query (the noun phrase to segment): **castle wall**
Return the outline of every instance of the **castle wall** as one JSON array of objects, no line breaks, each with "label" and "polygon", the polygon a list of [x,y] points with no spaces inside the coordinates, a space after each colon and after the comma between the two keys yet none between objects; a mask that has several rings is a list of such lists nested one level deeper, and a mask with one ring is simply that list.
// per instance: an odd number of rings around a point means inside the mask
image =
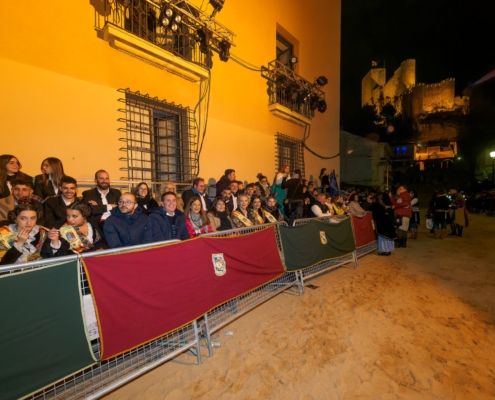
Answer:
[{"label": "castle wall", "polygon": [[436,110],[437,109],[441,109],[448,110],[454,108],[455,86],[455,81],[452,77],[451,79],[444,80],[439,83],[425,85],[423,100],[423,111],[428,113]]}]

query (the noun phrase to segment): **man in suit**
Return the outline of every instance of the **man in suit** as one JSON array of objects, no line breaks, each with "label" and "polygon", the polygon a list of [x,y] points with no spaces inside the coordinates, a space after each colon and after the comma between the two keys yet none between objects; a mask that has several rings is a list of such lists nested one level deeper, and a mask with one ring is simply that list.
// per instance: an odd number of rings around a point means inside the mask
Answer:
[{"label": "man in suit", "polygon": [[207,194],[206,193],[206,186],[203,178],[197,177],[193,182],[193,186],[187,190],[182,193],[182,198],[184,205],[188,205],[187,204],[191,197],[196,196],[200,197],[202,205],[203,210],[208,213],[210,206],[210,202]]},{"label": "man in suit", "polygon": [[69,176],[63,176],[60,181],[59,185],[59,195],[50,197],[47,198],[44,203],[44,214],[45,226],[50,229],[54,228],[59,229],[66,221],[66,211],[68,206],[78,199],[77,194],[77,181],[73,178]]},{"label": "man in suit", "polygon": [[110,215],[112,209],[117,207],[118,201],[122,194],[121,194],[120,190],[111,188],[110,183],[109,174],[103,170],[98,170],[95,174],[95,179],[96,187],[92,189],[83,192],[83,201],[92,207],[92,212],[91,219],[98,220],[103,224]]}]

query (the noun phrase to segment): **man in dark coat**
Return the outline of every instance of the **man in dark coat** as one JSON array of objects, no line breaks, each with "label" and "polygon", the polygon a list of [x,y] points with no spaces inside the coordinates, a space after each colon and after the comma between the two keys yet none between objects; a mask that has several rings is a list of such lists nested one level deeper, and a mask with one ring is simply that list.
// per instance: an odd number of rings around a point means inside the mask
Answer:
[{"label": "man in dark coat", "polygon": [[206,193],[206,186],[203,178],[197,177],[193,182],[193,186],[187,190],[182,193],[182,199],[185,207],[192,196],[196,196],[200,197],[202,205],[203,210],[208,213],[210,206],[210,202],[207,194]]},{"label": "man in dark coat", "polygon": [[153,242],[176,239],[183,240],[190,238],[187,228],[185,214],[176,208],[177,204],[176,194],[172,192],[164,192],[161,197],[160,208],[153,210],[149,217],[151,218],[153,233]]},{"label": "man in dark coat", "polygon": [[117,207],[117,201],[122,196],[121,192],[117,189],[110,188],[110,181],[108,173],[104,170],[100,170],[95,173],[95,182],[97,186],[93,189],[84,191],[82,195],[83,201],[92,207],[92,218],[103,223],[110,215],[111,210]]},{"label": "man in dark coat", "polygon": [[118,202],[118,208],[114,208],[104,224],[104,231],[107,243],[112,248],[116,248],[142,244],[153,243],[151,221],[148,216],[142,213],[142,209],[138,205],[135,196],[130,193],[124,193],[120,198]]},{"label": "man in dark coat", "polygon": [[303,189],[304,185],[301,178],[301,172],[299,169],[296,169],[293,176],[291,180],[287,180],[287,176],[283,178],[281,186],[283,189],[287,189],[287,199],[289,203],[289,209],[292,215],[292,220],[298,219],[302,218],[304,207],[304,193]]},{"label": "man in dark coat", "polygon": [[48,197],[44,203],[44,214],[45,226],[50,229],[54,228],[59,229],[66,221],[66,211],[68,206],[78,200],[77,193],[77,181],[73,178],[69,176],[63,176],[60,181],[59,185],[59,194],[56,196]]},{"label": "man in dark coat", "polygon": [[8,225],[11,223],[8,219],[7,215],[9,211],[13,210],[19,203],[19,201],[30,199],[30,202],[37,207],[39,217],[37,221],[37,225],[44,225],[43,210],[43,199],[38,196],[34,195],[34,187],[32,179],[29,177],[20,176],[19,178],[14,179],[10,182],[12,187],[12,194],[6,198],[4,203],[5,209],[4,215],[0,216],[0,226]]},{"label": "man in dark coat", "polygon": [[230,187],[231,182],[235,180],[236,178],[235,170],[231,169],[226,169],[224,174],[216,184],[216,196],[219,197],[222,195],[222,190],[227,187]]}]

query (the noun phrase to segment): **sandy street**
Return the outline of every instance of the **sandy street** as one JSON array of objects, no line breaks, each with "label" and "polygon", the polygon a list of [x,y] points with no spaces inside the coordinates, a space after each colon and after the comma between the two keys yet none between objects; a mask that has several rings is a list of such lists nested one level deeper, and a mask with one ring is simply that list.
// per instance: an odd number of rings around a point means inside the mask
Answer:
[{"label": "sandy street", "polygon": [[[280,294],[218,332],[213,339],[222,342],[211,359],[207,358],[207,349],[203,349],[203,366],[195,365],[195,357],[189,352],[157,368],[107,396],[106,400],[141,399],[474,399],[495,399],[495,218],[471,214],[471,226],[465,229],[463,238],[447,236],[444,240],[436,240],[424,229],[424,211],[418,240],[408,239],[408,249],[397,249],[391,257],[380,257],[373,253],[360,259],[358,269],[347,266],[317,277],[308,283],[318,286],[301,297],[289,292]],[[226,331],[233,331],[233,336],[226,336]]]}]

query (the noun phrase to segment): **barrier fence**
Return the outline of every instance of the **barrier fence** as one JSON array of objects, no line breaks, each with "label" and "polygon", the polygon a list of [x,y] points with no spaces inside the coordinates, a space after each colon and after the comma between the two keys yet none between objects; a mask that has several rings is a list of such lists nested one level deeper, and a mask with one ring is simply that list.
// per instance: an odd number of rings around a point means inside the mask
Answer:
[{"label": "barrier fence", "polygon": [[[6,295],[0,302],[3,306],[2,312],[15,306],[6,289],[16,275],[25,282],[30,277],[34,283],[37,279],[33,272],[47,271],[63,275],[70,268],[77,268],[79,280],[76,290],[79,296],[80,309],[84,310],[85,333],[90,347],[86,353],[82,368],[67,367],[35,381],[36,387],[28,385],[17,386],[1,384],[9,379],[9,362],[4,362],[0,374],[0,399],[20,398],[43,399],[59,398],[70,399],[96,399],[182,353],[191,349],[196,356],[197,364],[201,363],[201,343],[205,342],[210,358],[213,354],[211,335],[240,316],[283,291],[295,288],[301,296],[304,292],[304,280],[352,261],[357,266],[358,251],[362,249],[361,256],[376,249],[376,241],[356,248],[356,239],[353,234],[353,251],[341,257],[321,261],[309,266],[302,265],[295,271],[288,270],[286,260],[289,242],[284,243],[284,235],[292,229],[284,222],[220,232],[216,232],[185,242],[171,241],[71,256],[0,267],[0,295]],[[210,303],[194,298],[194,289],[189,295],[193,303],[190,308],[196,312],[192,319],[174,326],[158,335],[146,337],[142,342],[137,338],[137,346],[127,343],[120,349],[104,354],[113,340],[119,337],[102,340],[108,331],[104,323],[105,301],[100,295],[113,285],[128,291],[132,286],[119,286],[127,273],[132,271],[131,265],[140,272],[136,277],[131,274],[129,283],[139,286],[135,279],[140,276],[151,276],[155,282],[163,278],[163,283],[175,279],[170,270],[171,265],[161,262],[162,268],[168,268],[165,273],[159,271],[160,260],[170,257],[178,249],[183,249],[185,254],[202,253],[200,246],[211,246],[206,252],[208,257],[220,254],[226,259],[227,274],[223,277],[210,277],[214,296],[219,284],[227,276],[236,277],[247,267],[251,275],[257,264],[269,263],[255,276],[264,275],[249,285],[238,288],[240,292],[232,292],[232,298],[213,298]],[[334,217],[309,220],[296,220],[295,227],[301,227],[307,224],[316,224],[316,229],[327,230],[327,241],[332,239],[328,232],[333,232],[331,225],[352,224],[352,218]],[[119,269],[113,272],[111,284],[103,290],[96,285],[95,270],[103,274],[102,282],[110,277],[104,274],[114,267]],[[256,259],[250,263],[246,259],[237,265],[231,257],[231,246],[237,255],[241,250],[238,240],[249,249],[243,256]],[[132,335],[132,322],[125,320],[126,314],[133,311],[125,307],[121,329],[127,330],[121,336]],[[51,294],[40,289],[40,293],[30,293],[31,307],[43,297],[50,298]],[[142,264],[150,263],[155,258],[154,275],[144,272]],[[24,375],[27,381],[31,380],[28,362],[24,360],[23,371],[13,371]],[[271,240],[279,261],[269,252],[260,255],[261,249],[270,246]],[[193,264],[183,265],[177,276],[182,276],[193,265],[195,258],[185,260]],[[99,320],[89,311],[94,304],[97,309]],[[8,331],[12,321],[7,317],[5,326]],[[162,311],[153,318],[165,315],[171,315]],[[125,259],[132,260],[126,270]],[[207,309],[197,308],[200,301]],[[297,255],[297,245],[291,251]],[[186,285],[180,291],[188,291]],[[165,303],[174,300],[168,297]],[[119,310],[114,306],[112,313]],[[198,261],[203,266],[204,261]],[[210,253],[220,251],[224,253]]]}]

